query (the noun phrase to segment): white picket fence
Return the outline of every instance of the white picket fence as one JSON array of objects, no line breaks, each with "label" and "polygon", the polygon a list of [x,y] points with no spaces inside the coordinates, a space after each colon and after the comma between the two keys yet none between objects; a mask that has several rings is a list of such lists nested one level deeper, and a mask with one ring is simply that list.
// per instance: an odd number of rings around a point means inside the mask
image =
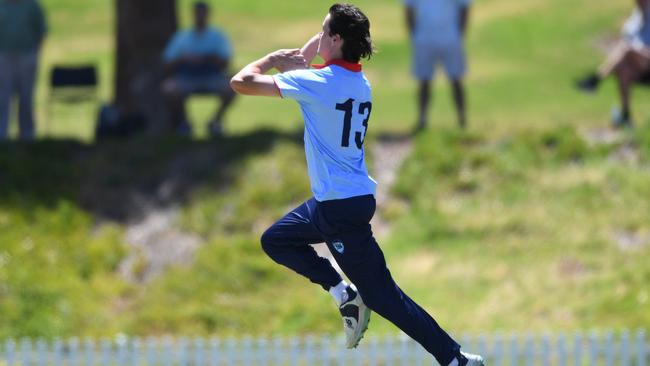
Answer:
[{"label": "white picket fence", "polygon": [[[345,350],[342,338],[318,337],[264,339],[260,338],[225,339],[183,338],[129,338],[125,336],[97,341],[73,339],[48,342],[25,339],[17,341],[9,340],[0,344],[0,366],[52,365],[57,366],[139,366],[143,365],[182,366],[259,366],[263,365],[282,366],[312,366],[317,365],[338,366],[357,365],[380,366],[396,365],[413,366],[438,364],[421,347],[404,335],[383,337],[371,336],[366,337],[357,350]],[[485,355],[488,366],[531,366],[535,365],[588,366],[648,366],[650,355],[644,330],[631,333],[624,331],[619,333],[608,332],[564,335],[520,336],[516,335],[464,336],[460,338],[464,350]]]}]

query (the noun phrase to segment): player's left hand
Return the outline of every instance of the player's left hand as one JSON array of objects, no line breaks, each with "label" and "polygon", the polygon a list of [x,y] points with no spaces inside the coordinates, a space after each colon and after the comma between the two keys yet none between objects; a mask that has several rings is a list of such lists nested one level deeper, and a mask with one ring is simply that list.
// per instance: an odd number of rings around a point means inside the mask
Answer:
[{"label": "player's left hand", "polygon": [[280,49],[270,54],[269,57],[271,61],[273,66],[281,72],[299,69],[303,69],[307,68],[307,63],[303,55],[301,54],[300,49]]}]

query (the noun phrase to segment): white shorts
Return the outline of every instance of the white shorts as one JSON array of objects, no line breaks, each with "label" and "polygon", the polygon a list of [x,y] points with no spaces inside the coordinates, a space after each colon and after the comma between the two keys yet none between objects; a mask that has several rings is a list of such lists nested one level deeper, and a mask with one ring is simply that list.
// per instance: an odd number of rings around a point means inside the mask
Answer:
[{"label": "white shorts", "polygon": [[454,42],[441,43],[423,42],[413,42],[412,47],[413,56],[412,59],[412,72],[415,78],[421,81],[427,81],[433,78],[435,69],[439,62],[443,64],[447,75],[450,79],[455,80],[461,79],[465,74],[466,70],[466,59],[462,40]]},{"label": "white shorts", "polygon": [[647,54],[650,52],[650,45],[646,44],[640,37],[635,37],[627,39],[628,45],[634,50],[640,52],[638,53]]}]

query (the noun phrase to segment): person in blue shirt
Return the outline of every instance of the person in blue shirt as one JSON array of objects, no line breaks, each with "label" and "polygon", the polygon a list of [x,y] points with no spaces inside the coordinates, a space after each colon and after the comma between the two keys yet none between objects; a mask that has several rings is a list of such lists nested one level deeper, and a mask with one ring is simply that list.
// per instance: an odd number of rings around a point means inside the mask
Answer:
[{"label": "person in blue shirt", "polygon": [[591,74],[577,82],[577,87],[586,92],[594,92],[598,87],[601,81],[611,75],[615,76],[618,82],[619,96],[621,107],[615,110],[612,116],[612,122],[615,127],[631,127],[633,123],[630,104],[630,97],[632,85],[642,79],[650,77],[650,0],[635,0],[636,4],[635,10],[623,27],[623,37],[608,55],[606,59],[596,72]]},{"label": "person in blue shirt", "polygon": [[[362,71],[361,58],[369,58],[373,52],[369,20],[357,7],[347,4],[333,4],[326,15],[321,32],[310,39],[302,49],[275,51],[246,66],[232,78],[231,85],[236,92],[247,95],[278,97],[295,100],[300,106],[304,120],[304,141],[307,166],[313,197],[294,209],[265,231],[261,238],[262,249],[275,261],[304,276],[330,293],[336,302],[343,319],[347,348],[356,347],[367,328],[371,310],[389,320],[418,342],[437,359],[441,365],[464,366],[483,365],[482,357],[461,352],[460,347],[436,322],[428,313],[402,292],[391,276],[382,251],[373,236],[370,222],[376,207],[374,194],[377,185],[366,169],[364,144],[373,106],[370,84]],[[337,263],[352,284],[346,282],[327,259],[320,257],[310,245],[325,242]],[[326,64],[306,68],[318,53]],[[274,67],[282,72],[274,75],[265,75]]]},{"label": "person in blue shirt", "polygon": [[183,134],[188,134],[192,131],[185,112],[184,103],[191,94],[212,94],[218,96],[221,100],[221,104],[208,126],[210,134],[214,136],[221,135],[224,115],[233,102],[235,95],[229,85],[228,67],[232,58],[232,49],[229,39],[222,31],[214,27],[209,26],[209,14],[210,10],[206,2],[199,1],[194,4],[194,28],[179,31],[172,37],[163,54],[163,58],[168,76],[163,85],[163,90],[168,99],[176,131]]},{"label": "person in blue shirt", "polygon": [[431,93],[431,83],[434,78],[437,65],[442,64],[450,82],[460,128],[465,128],[467,123],[466,114],[464,80],[466,72],[465,37],[469,16],[471,0],[402,0],[405,6],[406,19],[412,48],[412,73],[418,84],[418,116],[416,132],[426,128],[428,121],[428,111]]},{"label": "person in blue shirt", "polygon": [[0,0],[0,141],[7,139],[8,135],[9,116],[12,97],[17,96],[19,128],[19,140],[34,140],[35,132],[33,110],[33,93],[37,74],[39,53],[47,31],[46,19],[42,8],[36,0]]}]

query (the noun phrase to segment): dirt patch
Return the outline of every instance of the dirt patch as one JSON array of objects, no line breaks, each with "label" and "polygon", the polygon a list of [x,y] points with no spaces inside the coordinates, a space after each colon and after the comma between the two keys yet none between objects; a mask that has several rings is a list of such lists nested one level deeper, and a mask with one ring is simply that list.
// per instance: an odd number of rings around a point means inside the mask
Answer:
[{"label": "dirt patch", "polygon": [[618,144],[622,143],[625,139],[625,137],[621,130],[617,130],[610,128],[596,128],[583,131],[582,136],[587,143],[591,146],[606,145]]},{"label": "dirt patch", "polygon": [[581,278],[587,275],[589,271],[586,265],[580,261],[574,258],[565,258],[560,261],[559,266],[559,271],[562,276],[566,278],[572,278],[574,279]]},{"label": "dirt patch", "polygon": [[640,250],[646,247],[650,246],[650,233],[646,233],[634,231],[625,230],[621,230],[613,233],[613,240],[616,245],[621,251],[626,252],[632,252]]},{"label": "dirt patch", "polygon": [[615,147],[610,153],[608,158],[611,162],[632,165],[636,165],[640,164],[640,153],[638,148],[624,130],[618,130],[610,128],[598,128],[585,131],[582,134],[583,139],[592,147],[599,146],[611,146]]},{"label": "dirt patch", "polygon": [[[397,177],[398,172],[404,161],[411,153],[413,146],[413,142],[410,135],[391,135],[380,137],[373,145],[371,150],[374,158],[374,163],[371,175],[372,174],[378,184],[376,196],[378,206],[383,206],[391,199],[390,191]],[[382,218],[381,212],[379,209],[372,221],[373,231],[377,237],[382,238],[386,237],[390,232],[390,224]]]},{"label": "dirt patch", "polygon": [[193,261],[196,250],[200,248],[202,244],[200,237],[182,231],[176,228],[176,223],[179,213],[179,208],[170,207],[162,209],[149,209],[143,219],[128,225],[125,234],[125,240],[130,247],[129,256],[121,263],[119,271],[128,280],[139,283],[147,282],[161,274],[171,266],[189,264]]},{"label": "dirt patch", "polygon": [[641,159],[640,153],[638,148],[631,143],[625,143],[620,146],[614,151],[610,154],[609,159],[615,162],[622,163],[629,165],[639,165]]}]

